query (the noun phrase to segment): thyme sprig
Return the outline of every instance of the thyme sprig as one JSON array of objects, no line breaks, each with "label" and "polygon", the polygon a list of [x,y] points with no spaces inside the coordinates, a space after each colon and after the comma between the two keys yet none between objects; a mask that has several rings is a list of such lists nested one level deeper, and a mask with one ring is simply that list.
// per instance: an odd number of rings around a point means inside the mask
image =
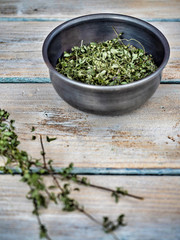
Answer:
[{"label": "thyme sprig", "polygon": [[60,176],[60,178],[62,181],[65,180],[70,180],[75,182],[79,184],[85,185],[91,187],[99,189],[106,191],[111,192],[111,196],[115,198],[115,202],[118,202],[121,196],[126,196],[134,198],[141,200],[145,199],[144,198],[139,196],[137,196],[133,194],[128,193],[128,191],[123,189],[124,188],[117,187],[116,190],[106,187],[97,185],[90,183],[90,181],[85,177],[80,177],[73,173],[72,174],[73,168],[73,163],[70,163],[68,167],[63,169],[62,172],[59,172]]},{"label": "thyme sprig", "polygon": [[[102,42],[91,42],[87,45],[84,45],[82,40],[80,46],[74,46],[71,50],[71,52],[64,52],[62,56],[58,60],[58,62],[56,66],[56,70],[60,73],[71,79],[84,83],[92,85],[111,86],[118,85],[122,85],[134,82],[144,78],[153,73],[157,68],[155,64],[151,54],[148,55],[145,51],[144,46],[137,40],[133,38],[129,39],[122,38],[122,33],[118,34],[114,27],[113,28],[116,35],[116,38]],[[141,49],[137,48],[129,43],[133,41],[137,42]],[[124,44],[124,41],[129,44]]]},{"label": "thyme sprig", "polygon": [[[110,220],[107,216],[103,217],[102,221],[98,220],[87,211],[83,205],[82,207],[77,200],[71,197],[71,191],[80,191],[79,187],[73,188],[68,181],[72,181],[77,184],[95,188],[111,192],[112,198],[113,196],[118,203],[120,196],[127,196],[139,199],[143,199],[143,198],[130,194],[125,190],[121,188],[112,189],[105,187],[93,184],[85,177],[80,177],[73,173],[73,163],[72,163],[61,171],[56,171],[53,166],[53,160],[47,160],[42,137],[41,135],[39,136],[41,149],[42,160],[33,158],[25,151],[20,150],[19,147],[20,142],[16,133],[15,134],[14,120],[9,120],[9,112],[0,109],[0,154],[5,160],[5,164],[0,169],[4,173],[8,173],[13,175],[12,167],[16,167],[20,170],[21,176],[21,180],[28,185],[30,189],[26,197],[32,201],[34,208],[32,213],[36,216],[39,227],[39,234],[40,238],[45,238],[48,240],[52,240],[49,235],[46,227],[41,220],[40,215],[40,211],[42,208],[46,209],[51,201],[57,204],[61,203],[63,205],[62,210],[68,212],[77,211],[82,213],[94,222],[102,227],[105,233],[111,233],[114,239],[118,239],[114,233],[115,230],[121,226],[124,226],[124,215],[120,214],[115,221]],[[49,186],[44,182],[44,174],[52,177],[54,184]],[[46,139],[47,143],[53,141],[57,138],[49,138],[47,135]],[[31,132],[35,131],[35,127],[32,127]],[[35,167],[39,171],[34,171]],[[35,134],[32,140],[35,140]]]}]

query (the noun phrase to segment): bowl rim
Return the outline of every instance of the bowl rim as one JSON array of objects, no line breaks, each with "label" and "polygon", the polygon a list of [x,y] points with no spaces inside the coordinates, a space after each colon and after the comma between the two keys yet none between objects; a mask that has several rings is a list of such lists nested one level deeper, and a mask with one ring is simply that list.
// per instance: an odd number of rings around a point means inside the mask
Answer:
[{"label": "bowl rim", "polygon": [[[127,15],[118,14],[110,13],[98,13],[96,14],[90,14],[77,17],[64,22],[53,29],[48,35],[44,41],[42,48],[42,53],[44,61],[49,69],[50,70],[58,77],[59,77],[64,80],[64,81],[77,86],[90,89],[107,91],[112,90],[128,89],[129,88],[136,87],[150,81],[161,73],[163,69],[166,65],[169,59],[170,53],[170,47],[168,42],[166,38],[161,31],[154,26],[147,22],[138,18]],[[74,80],[72,80],[68,78],[62,74],[56,71],[55,69],[50,62],[48,56],[48,49],[49,45],[53,38],[63,30],[70,27],[74,25],[76,25],[85,21],[100,20],[104,19],[103,20],[113,19],[122,20],[130,22],[135,23],[144,27],[153,32],[160,40],[164,48],[165,52],[163,60],[161,64],[157,69],[155,72],[144,78],[131,83],[130,83],[123,85],[105,86],[95,85],[91,85]]]}]

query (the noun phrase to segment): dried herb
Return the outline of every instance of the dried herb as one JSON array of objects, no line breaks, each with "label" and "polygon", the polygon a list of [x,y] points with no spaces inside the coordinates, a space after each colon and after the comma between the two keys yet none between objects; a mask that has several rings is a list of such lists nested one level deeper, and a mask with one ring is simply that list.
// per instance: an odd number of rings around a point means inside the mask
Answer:
[{"label": "dried herb", "polygon": [[33,126],[32,125],[31,132],[34,132],[35,131],[35,127]]},{"label": "dried herb", "polygon": [[47,135],[46,138],[47,142],[50,142],[56,140],[56,136],[55,138],[49,138]]},{"label": "dried herb", "polygon": [[120,226],[125,226],[126,224],[124,222],[124,215],[122,215],[124,214],[120,215],[117,219],[115,223],[110,220],[109,219],[108,217],[104,217],[103,219],[103,223],[104,231],[107,233],[109,233],[115,230]]},{"label": "dried herb", "polygon": [[[117,36],[116,38],[102,42],[97,43],[93,42],[87,45],[83,45],[83,42],[81,42],[81,46],[74,46],[69,53],[65,51],[61,59],[60,57],[56,66],[56,70],[60,73],[71,79],[84,83],[92,85],[110,86],[128,84],[146,77],[154,72],[157,68],[153,60],[152,55],[146,54],[143,45],[138,41],[134,39],[121,39],[122,33],[118,34],[114,28],[113,28]],[[143,49],[139,49],[129,44],[125,46],[124,41],[126,42],[132,41],[136,41]]]},{"label": "dried herb", "polygon": [[[43,142],[43,139],[41,135],[39,136],[41,149],[42,160],[33,158],[26,152],[19,149],[19,143],[17,134],[15,133],[14,120],[8,120],[9,116],[8,112],[0,109],[0,155],[5,157],[6,160],[5,165],[0,167],[0,172],[14,174],[12,167],[16,167],[21,175],[21,181],[25,182],[30,187],[26,197],[32,201],[34,208],[32,213],[36,216],[39,226],[39,237],[51,240],[46,227],[42,222],[40,216],[40,209],[48,207],[49,202],[53,202],[57,205],[60,201],[63,205],[63,210],[69,212],[74,211],[78,211],[86,216],[97,224],[101,226],[105,233],[111,233],[114,239],[118,239],[113,232],[119,227],[124,225],[124,217],[123,213],[118,216],[116,221],[111,221],[106,215],[101,222],[93,216],[87,212],[85,208],[79,204],[77,200],[71,197],[71,191],[80,191],[80,189],[76,187],[74,188],[67,182],[72,181],[77,184],[95,188],[110,192],[117,202],[119,201],[119,197],[124,195],[142,200],[143,198],[130,194],[121,188],[112,189],[97,185],[91,184],[89,180],[85,177],[80,177],[73,173],[73,163],[72,163],[61,171],[57,172],[53,167],[53,160],[46,160],[46,155]],[[50,175],[55,183],[49,186],[45,183],[43,174]],[[46,137],[47,143],[54,140],[57,138],[50,138]],[[34,141],[36,136],[32,135]],[[37,171],[33,171],[35,167]]]},{"label": "dried herb", "polygon": [[33,135],[32,138],[32,140],[36,140],[36,136]]}]

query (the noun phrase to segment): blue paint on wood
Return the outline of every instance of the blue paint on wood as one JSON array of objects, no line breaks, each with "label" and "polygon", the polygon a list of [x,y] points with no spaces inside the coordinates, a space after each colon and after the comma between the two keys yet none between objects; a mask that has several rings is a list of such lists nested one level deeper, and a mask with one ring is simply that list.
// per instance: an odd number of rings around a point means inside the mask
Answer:
[{"label": "blue paint on wood", "polygon": [[151,22],[180,22],[180,18],[163,18],[165,19],[159,18],[153,18],[151,19],[143,19],[144,21]]},{"label": "blue paint on wood", "polygon": [[[52,22],[67,21],[71,19],[69,18],[32,18],[16,17],[0,17],[0,21],[3,22],[33,22],[31,21],[36,22]],[[149,22],[180,22],[180,18],[142,18],[142,20]]]},{"label": "blue paint on wood", "polygon": [[0,21],[3,22],[53,22],[66,21],[71,19],[65,18],[29,18],[17,17],[19,18],[13,17],[0,17]]},{"label": "blue paint on wood", "polygon": [[180,79],[173,79],[171,80],[161,80],[161,84],[180,84]]},{"label": "blue paint on wood", "polygon": [[123,169],[105,168],[74,168],[74,173],[80,174],[84,174],[101,175],[180,175],[180,169],[143,169],[128,169],[130,168]]},{"label": "blue paint on wood", "polygon": [[29,77],[0,77],[0,83],[49,83],[51,82],[49,78],[41,77],[37,77],[33,78]]},{"label": "blue paint on wood", "polygon": [[[123,169],[105,168],[74,168],[74,173],[78,174],[82,174],[99,175],[180,175],[180,169],[128,169],[130,168]],[[57,171],[59,170],[57,169],[56,169]]]},{"label": "blue paint on wood", "polygon": [[[175,176],[180,176],[180,169],[173,169],[169,168],[159,169],[138,169],[126,168],[122,169],[108,168],[77,168],[75,167],[72,172],[72,173],[82,175],[80,174],[89,175],[142,175],[146,176],[151,175],[156,175]],[[20,169],[15,168],[11,168],[14,174],[19,174],[21,173]],[[62,168],[56,168],[58,167],[54,168],[56,173],[62,171]],[[34,172],[38,172],[38,170],[37,168],[33,168],[32,171]],[[2,170],[1,172],[0,170],[0,174],[3,174]]]},{"label": "blue paint on wood", "polygon": [[[43,77],[0,77],[0,83],[49,83],[51,82],[49,78]],[[161,80],[161,84],[180,84],[180,79],[173,79],[171,80]]]}]

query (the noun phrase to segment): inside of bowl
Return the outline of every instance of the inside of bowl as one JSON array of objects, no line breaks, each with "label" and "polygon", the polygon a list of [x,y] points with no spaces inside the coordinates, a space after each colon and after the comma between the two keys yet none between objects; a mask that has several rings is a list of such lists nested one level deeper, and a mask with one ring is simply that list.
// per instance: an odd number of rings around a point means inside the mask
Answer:
[{"label": "inside of bowl", "polygon": [[[62,55],[64,51],[70,51],[72,47],[76,46],[80,46],[82,39],[84,44],[87,44],[91,42],[99,42],[112,39],[116,37],[113,27],[115,28],[118,33],[123,33],[122,38],[129,39],[133,38],[140,42],[144,47],[147,54],[152,54],[154,60],[157,66],[160,66],[164,58],[165,50],[161,40],[154,32],[150,25],[149,26],[145,26],[133,21],[128,21],[121,19],[114,19],[104,18],[102,19],[93,19],[80,22],[73,23],[73,22],[63,29],[57,29],[49,44],[48,49],[48,54],[49,60],[54,67],[56,66],[58,58]],[[142,48],[139,43],[135,41],[130,41],[131,44],[138,48]],[[124,41],[124,44],[128,44],[129,42]]]}]

